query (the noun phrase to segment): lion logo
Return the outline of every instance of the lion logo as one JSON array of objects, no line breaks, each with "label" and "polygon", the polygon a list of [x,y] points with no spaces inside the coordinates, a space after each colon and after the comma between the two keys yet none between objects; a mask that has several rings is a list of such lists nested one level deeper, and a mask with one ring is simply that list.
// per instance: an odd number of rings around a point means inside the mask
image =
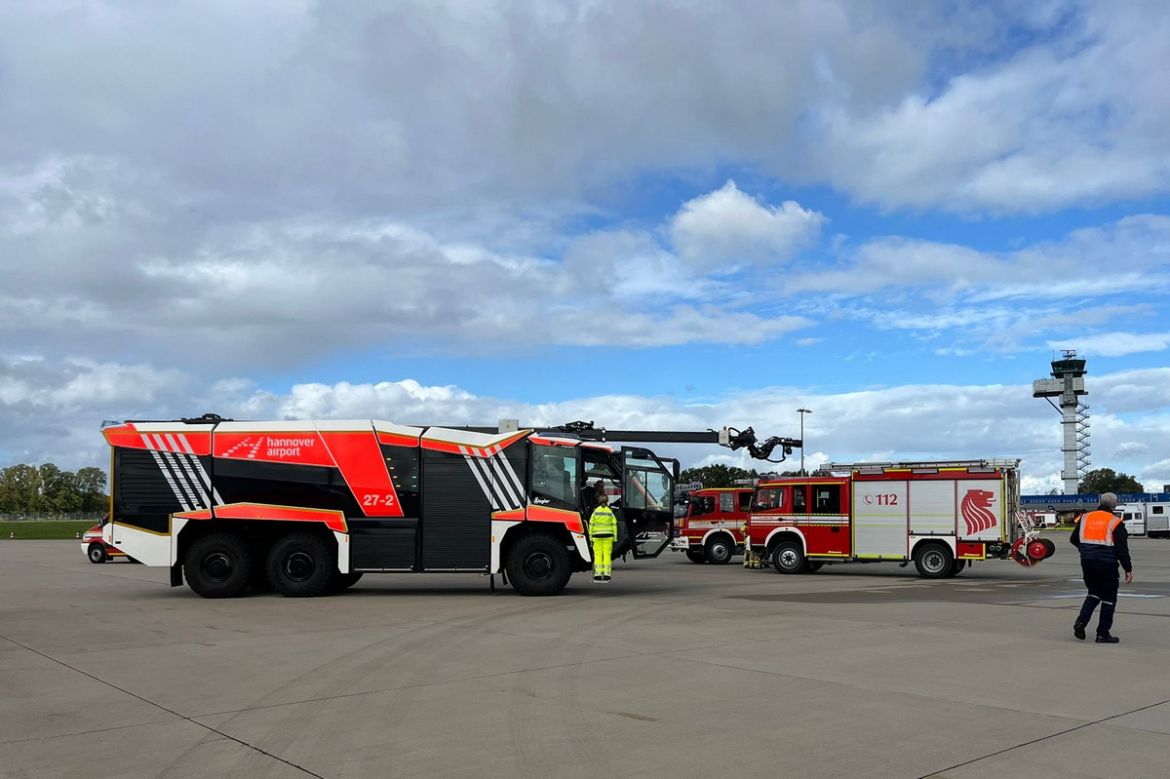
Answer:
[{"label": "lion logo", "polygon": [[969,489],[961,501],[961,513],[966,525],[967,535],[974,535],[997,526],[997,517],[992,508],[995,497],[994,492],[978,489]]}]

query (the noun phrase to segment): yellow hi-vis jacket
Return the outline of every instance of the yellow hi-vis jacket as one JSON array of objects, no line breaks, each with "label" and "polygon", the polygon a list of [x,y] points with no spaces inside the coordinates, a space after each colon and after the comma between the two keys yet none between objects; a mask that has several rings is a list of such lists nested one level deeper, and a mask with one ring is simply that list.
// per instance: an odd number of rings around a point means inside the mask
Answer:
[{"label": "yellow hi-vis jacket", "polygon": [[607,505],[597,506],[590,517],[589,530],[590,538],[615,538],[617,533],[617,520],[613,511]]}]

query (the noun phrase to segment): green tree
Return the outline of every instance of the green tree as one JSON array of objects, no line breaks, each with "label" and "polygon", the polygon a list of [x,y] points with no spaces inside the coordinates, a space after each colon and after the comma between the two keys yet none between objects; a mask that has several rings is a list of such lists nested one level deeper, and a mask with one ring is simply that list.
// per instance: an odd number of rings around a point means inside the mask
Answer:
[{"label": "green tree", "polygon": [[1079,485],[1078,492],[1082,494],[1097,494],[1106,492],[1123,493],[1144,492],[1143,486],[1133,477],[1123,473],[1118,473],[1108,467],[1089,471]]},{"label": "green tree", "polygon": [[82,497],[82,511],[97,511],[106,509],[108,497],[105,492],[106,484],[106,474],[102,469],[94,467],[84,467],[77,471],[76,486]]},{"label": "green tree", "polygon": [[706,488],[735,486],[737,480],[758,478],[759,474],[756,470],[747,470],[734,466],[728,466],[719,464],[686,469],[680,473],[679,483],[701,482]]},{"label": "green tree", "polygon": [[3,469],[0,473],[0,510],[9,513],[29,513],[37,510],[41,499],[41,477],[37,468],[26,464],[18,464]]},{"label": "green tree", "polygon": [[84,504],[84,499],[78,488],[76,474],[71,471],[64,471],[52,463],[47,463],[40,466],[39,471],[41,482],[41,496],[40,506],[43,511],[71,513],[81,511]]}]

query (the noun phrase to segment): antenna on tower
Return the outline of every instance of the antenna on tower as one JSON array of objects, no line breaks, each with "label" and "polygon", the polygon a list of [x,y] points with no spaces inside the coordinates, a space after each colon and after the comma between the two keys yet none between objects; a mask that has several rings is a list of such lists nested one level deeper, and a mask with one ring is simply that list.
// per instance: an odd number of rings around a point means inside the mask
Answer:
[{"label": "antenna on tower", "polygon": [[[1046,399],[1062,416],[1063,443],[1061,450],[1064,457],[1064,467],[1061,474],[1064,495],[1077,494],[1079,481],[1087,474],[1090,464],[1090,442],[1089,406],[1078,399],[1087,394],[1084,381],[1086,359],[1077,356],[1076,349],[1063,349],[1059,359],[1054,358],[1051,363],[1051,379],[1040,379],[1033,382],[1033,397]],[[1059,407],[1051,398],[1060,398]]]}]

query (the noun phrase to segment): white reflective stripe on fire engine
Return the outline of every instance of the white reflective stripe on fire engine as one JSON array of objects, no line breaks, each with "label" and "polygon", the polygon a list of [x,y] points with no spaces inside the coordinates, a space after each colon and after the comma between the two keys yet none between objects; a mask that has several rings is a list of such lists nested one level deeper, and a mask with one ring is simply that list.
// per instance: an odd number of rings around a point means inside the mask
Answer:
[{"label": "white reflective stripe on fire engine", "polygon": [[190,468],[185,455],[173,451],[172,447],[177,448],[177,444],[171,439],[164,438],[162,434],[153,434],[152,440],[156,448],[160,449],[163,458],[173,471],[176,482],[187,496],[194,508],[204,508],[208,506],[206,494],[201,488],[197,488],[194,475]]},{"label": "white reflective stripe on fire engine", "polygon": [[500,507],[494,496],[489,488],[474,459],[465,453],[464,458],[477,482],[492,508],[498,510]]},{"label": "white reflective stripe on fire engine", "polygon": [[144,434],[142,437],[144,445],[151,454],[163,475],[165,480],[171,489],[174,496],[184,511],[190,511],[191,507],[177,485],[167,466],[163,461],[161,454],[153,448],[150,440]]},{"label": "white reflective stripe on fire engine", "polygon": [[522,480],[520,480],[507,457],[500,451],[496,456],[504,466],[512,481],[516,489],[517,494],[523,498],[525,495],[525,491]]},{"label": "white reflective stripe on fire engine", "polygon": [[509,499],[509,508],[519,507],[521,504],[520,494],[517,494],[515,487],[505,474],[500,464],[502,457],[502,452],[499,452],[489,458],[487,458],[498,479],[497,484],[502,485],[503,490],[505,490]]},{"label": "white reflective stripe on fire engine", "polygon": [[196,476],[193,468],[190,462],[191,457],[182,452],[180,444],[176,441],[174,436],[170,434],[166,434],[165,438],[171,449],[171,451],[177,453],[173,455],[182,465],[191,486],[195,489],[202,500],[201,507],[206,507],[210,505],[210,500],[204,485]]},{"label": "white reflective stripe on fire engine", "polygon": [[223,501],[217,490],[212,486],[210,478],[199,459],[185,434],[179,434],[178,439],[184,450],[188,454],[192,461],[194,467],[197,471],[204,486],[210,490],[215,505],[222,505]]}]

